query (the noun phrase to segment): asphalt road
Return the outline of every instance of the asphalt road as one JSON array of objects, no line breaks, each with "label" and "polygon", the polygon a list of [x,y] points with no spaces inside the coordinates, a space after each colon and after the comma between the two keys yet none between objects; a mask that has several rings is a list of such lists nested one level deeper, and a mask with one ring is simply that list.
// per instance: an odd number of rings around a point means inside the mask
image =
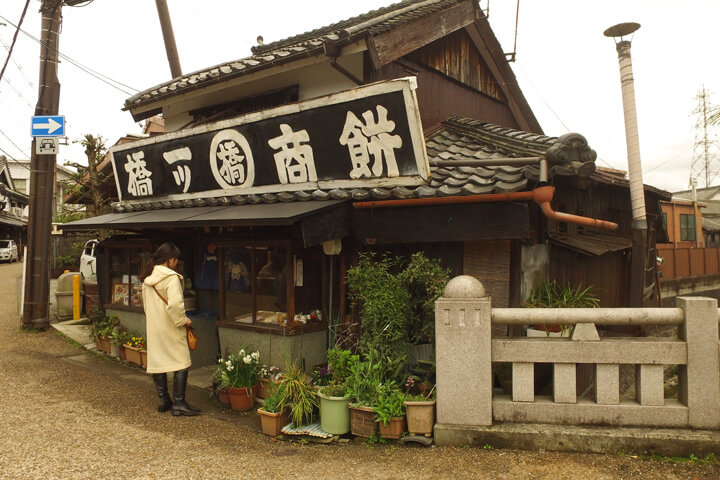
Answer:
[{"label": "asphalt road", "polygon": [[15,279],[21,275],[21,264],[0,264],[0,479],[177,479],[274,478],[351,479],[362,478],[403,479],[460,478],[501,479],[720,479],[720,466],[686,462],[674,462],[623,455],[576,454],[471,448],[407,447],[399,445],[371,445],[361,442],[325,445],[273,440],[232,419],[232,414],[210,414],[197,417],[175,417],[155,411],[156,399],[147,384],[130,382],[120,377],[79,366],[77,356],[93,356],[51,329],[42,333],[21,332],[16,307]]}]

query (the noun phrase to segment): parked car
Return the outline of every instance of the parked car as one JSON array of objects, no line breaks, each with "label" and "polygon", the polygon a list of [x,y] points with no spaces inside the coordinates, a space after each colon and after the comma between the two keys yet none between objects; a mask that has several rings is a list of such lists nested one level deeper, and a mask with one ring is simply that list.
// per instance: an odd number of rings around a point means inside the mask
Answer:
[{"label": "parked car", "polygon": [[0,241],[0,260],[11,262],[15,262],[18,261],[18,249],[16,244],[14,240],[5,239]]},{"label": "parked car", "polygon": [[87,280],[94,281],[96,280],[96,250],[99,243],[97,239],[93,239],[86,242],[83,248],[80,259],[80,272],[83,278]]}]

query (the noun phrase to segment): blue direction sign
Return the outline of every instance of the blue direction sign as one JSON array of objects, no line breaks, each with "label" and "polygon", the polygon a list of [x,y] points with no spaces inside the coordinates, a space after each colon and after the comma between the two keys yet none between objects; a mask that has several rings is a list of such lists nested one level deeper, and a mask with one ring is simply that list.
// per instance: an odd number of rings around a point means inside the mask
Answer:
[{"label": "blue direction sign", "polygon": [[33,116],[31,124],[31,136],[36,137],[40,137],[65,136],[65,116]]}]

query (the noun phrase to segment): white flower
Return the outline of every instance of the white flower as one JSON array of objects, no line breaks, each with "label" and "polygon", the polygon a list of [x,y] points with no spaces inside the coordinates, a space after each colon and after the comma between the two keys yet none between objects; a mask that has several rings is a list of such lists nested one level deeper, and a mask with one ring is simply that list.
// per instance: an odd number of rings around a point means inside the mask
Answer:
[{"label": "white flower", "polygon": [[239,355],[242,357],[246,356],[245,355],[245,351],[246,350],[242,349],[239,351]]},{"label": "white flower", "polygon": [[246,364],[250,364],[252,361],[252,357],[249,355],[248,355],[243,358],[243,362]]},{"label": "white flower", "polygon": [[223,363],[223,359],[222,357],[218,359],[218,363]]},{"label": "white flower", "polygon": [[226,366],[231,366],[232,364],[233,363],[229,360],[228,360],[225,362]]},{"label": "white flower", "polygon": [[231,371],[235,368],[234,367],[233,365],[229,365],[226,367],[227,371]]},{"label": "white flower", "polygon": [[251,354],[251,355],[253,359],[257,361],[259,358],[259,353],[260,352],[256,351]]}]

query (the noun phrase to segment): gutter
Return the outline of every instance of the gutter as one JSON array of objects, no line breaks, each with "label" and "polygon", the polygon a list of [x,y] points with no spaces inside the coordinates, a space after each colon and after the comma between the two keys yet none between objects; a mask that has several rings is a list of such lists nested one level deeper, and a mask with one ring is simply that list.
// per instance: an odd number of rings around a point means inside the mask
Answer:
[{"label": "gutter", "polygon": [[437,205],[472,203],[480,203],[510,201],[528,201],[532,200],[540,206],[542,212],[548,219],[611,231],[619,229],[617,223],[577,215],[554,211],[550,204],[554,196],[555,188],[551,186],[542,186],[529,191],[500,194],[473,195],[449,197],[405,199],[362,202],[353,203],[354,209],[383,208],[410,206]]}]

